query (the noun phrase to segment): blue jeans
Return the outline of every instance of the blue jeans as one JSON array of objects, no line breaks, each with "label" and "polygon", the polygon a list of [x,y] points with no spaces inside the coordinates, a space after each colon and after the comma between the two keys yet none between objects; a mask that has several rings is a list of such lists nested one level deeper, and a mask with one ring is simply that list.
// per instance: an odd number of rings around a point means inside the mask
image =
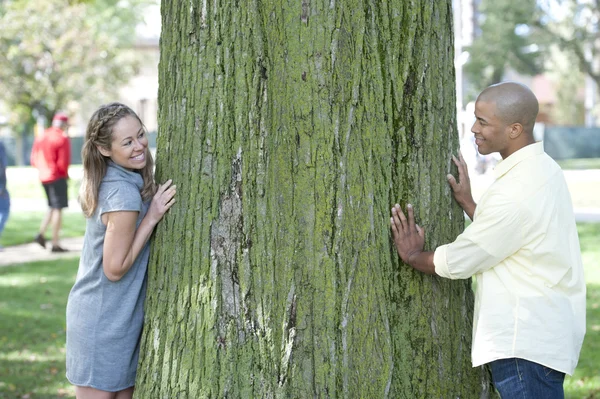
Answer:
[{"label": "blue jeans", "polygon": [[8,218],[10,210],[10,198],[8,194],[8,192],[3,192],[0,196],[0,237],[4,229],[5,224]]},{"label": "blue jeans", "polygon": [[563,385],[565,374],[555,370],[530,361],[518,358],[508,358],[494,361],[490,363],[494,385],[500,394],[502,399],[528,398],[529,399],[564,399],[564,394]]}]

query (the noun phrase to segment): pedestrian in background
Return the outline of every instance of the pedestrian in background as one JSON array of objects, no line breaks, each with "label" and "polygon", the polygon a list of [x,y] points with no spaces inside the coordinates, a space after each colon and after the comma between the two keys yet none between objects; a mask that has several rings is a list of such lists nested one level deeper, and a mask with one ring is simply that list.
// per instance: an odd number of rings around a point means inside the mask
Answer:
[{"label": "pedestrian in background", "polygon": [[109,398],[128,399],[132,397],[136,374],[146,292],[146,274],[149,256],[149,240],[154,228],[175,201],[176,190],[170,179],[158,188],[154,181],[152,156],[149,150],[146,129],[134,111],[119,102],[102,106],[94,113],[89,122],[82,152],[84,175],[79,199],[87,220],[85,236],[76,281],[69,295],[67,307],[66,372],[68,380],[74,385],[77,398]]},{"label": "pedestrian in background", "polygon": [[63,252],[68,251],[59,245],[59,236],[62,223],[62,209],[68,207],[68,193],[67,189],[68,169],[70,162],[70,141],[67,135],[68,125],[68,115],[58,112],[53,118],[51,127],[45,130],[43,134],[37,137],[34,142],[31,154],[31,164],[38,169],[39,177],[48,200],[49,209],[40,226],[38,234],[33,240],[45,248],[46,244],[45,233],[48,226],[52,224],[52,231],[51,252]]},{"label": "pedestrian in background", "polygon": [[[10,209],[10,198],[9,193],[7,189],[7,185],[6,170],[8,162],[6,151],[4,146],[2,142],[0,142],[0,238],[9,215]],[[0,244],[0,252],[4,249]]]}]

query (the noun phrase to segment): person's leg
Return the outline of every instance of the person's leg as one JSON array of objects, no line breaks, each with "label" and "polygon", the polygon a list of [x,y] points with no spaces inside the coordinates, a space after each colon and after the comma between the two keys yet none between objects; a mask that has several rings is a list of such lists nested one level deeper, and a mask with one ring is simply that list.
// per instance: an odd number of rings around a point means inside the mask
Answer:
[{"label": "person's leg", "polygon": [[45,235],[45,233],[49,224],[51,220],[52,214],[52,210],[50,207],[42,220],[39,231],[34,240],[36,242],[40,245],[45,248],[46,244]]},{"label": "person's leg", "polygon": [[11,200],[0,197],[0,236],[1,236],[4,229],[5,224],[8,219],[10,211],[10,201]]},{"label": "person's leg", "polygon": [[50,224],[52,217],[52,213],[53,209],[49,208],[40,225],[39,232],[40,235],[44,236],[49,224]]},{"label": "person's leg", "polygon": [[111,392],[103,391],[89,387],[75,386],[76,399],[116,399],[116,392]]},{"label": "person's leg", "polygon": [[65,252],[66,250],[59,246],[60,236],[60,232],[62,225],[62,208],[68,207],[68,199],[66,179],[61,179],[48,184],[48,190],[50,207],[52,208],[51,212],[52,234],[52,252]]},{"label": "person's leg", "polygon": [[57,208],[51,210],[52,235],[52,248],[59,247],[59,236],[62,223],[62,209]]},{"label": "person's leg", "polygon": [[[10,201],[8,198],[4,198],[0,196],[0,238],[2,235],[2,233],[4,229],[5,224],[8,219],[10,211]],[[0,250],[4,249],[3,248],[1,244],[0,246]]]},{"label": "person's leg", "polygon": [[8,216],[7,212],[0,208],[0,238],[3,230],[7,220],[7,216]]},{"label": "person's leg", "polygon": [[134,387],[131,387],[124,390],[117,392],[115,399],[132,399],[134,391]]},{"label": "person's leg", "polygon": [[536,363],[517,358],[510,358],[508,359],[501,359],[490,363],[492,371],[493,382],[501,397],[506,399],[523,398],[564,399],[563,383],[564,379],[564,373],[553,370]]},{"label": "person's leg", "polygon": [[522,398],[526,398],[525,387],[518,370],[517,363],[515,358],[510,358],[506,359],[500,359],[490,363],[492,374],[493,383],[501,398],[508,398],[513,399]]},{"label": "person's leg", "polygon": [[48,210],[46,214],[42,220],[40,226],[38,233],[34,238],[34,242],[36,242],[41,246],[45,248],[46,244],[45,235],[47,228],[51,220],[52,212],[52,192],[50,184],[42,183],[45,194],[47,198],[48,206]]},{"label": "person's leg", "polygon": [[531,396],[536,397],[552,399],[564,399],[564,390],[563,385],[565,377],[565,374],[537,363],[519,359],[519,364],[525,363],[525,367],[530,376],[531,382],[528,386],[530,387]]}]

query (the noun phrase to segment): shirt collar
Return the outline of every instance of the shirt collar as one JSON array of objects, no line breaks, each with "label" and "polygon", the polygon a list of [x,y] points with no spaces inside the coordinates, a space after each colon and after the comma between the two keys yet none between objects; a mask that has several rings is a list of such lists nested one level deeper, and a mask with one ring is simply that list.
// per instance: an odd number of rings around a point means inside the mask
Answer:
[{"label": "shirt collar", "polygon": [[540,154],[544,153],[543,142],[540,141],[526,146],[522,148],[515,152],[505,159],[499,162],[496,166],[494,170],[495,178],[497,179],[501,177],[519,163],[524,160]]}]

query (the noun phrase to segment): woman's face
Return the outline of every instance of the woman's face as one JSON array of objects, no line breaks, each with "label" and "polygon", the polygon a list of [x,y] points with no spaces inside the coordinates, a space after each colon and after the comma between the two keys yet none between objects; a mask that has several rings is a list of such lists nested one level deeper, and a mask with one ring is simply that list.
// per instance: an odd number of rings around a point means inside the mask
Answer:
[{"label": "woman's face", "polygon": [[127,116],[120,119],[113,127],[111,149],[109,150],[103,148],[99,148],[100,152],[105,156],[110,157],[110,159],[118,165],[130,170],[136,170],[143,169],[146,164],[148,141],[146,133],[143,127],[135,117],[131,116]]}]

